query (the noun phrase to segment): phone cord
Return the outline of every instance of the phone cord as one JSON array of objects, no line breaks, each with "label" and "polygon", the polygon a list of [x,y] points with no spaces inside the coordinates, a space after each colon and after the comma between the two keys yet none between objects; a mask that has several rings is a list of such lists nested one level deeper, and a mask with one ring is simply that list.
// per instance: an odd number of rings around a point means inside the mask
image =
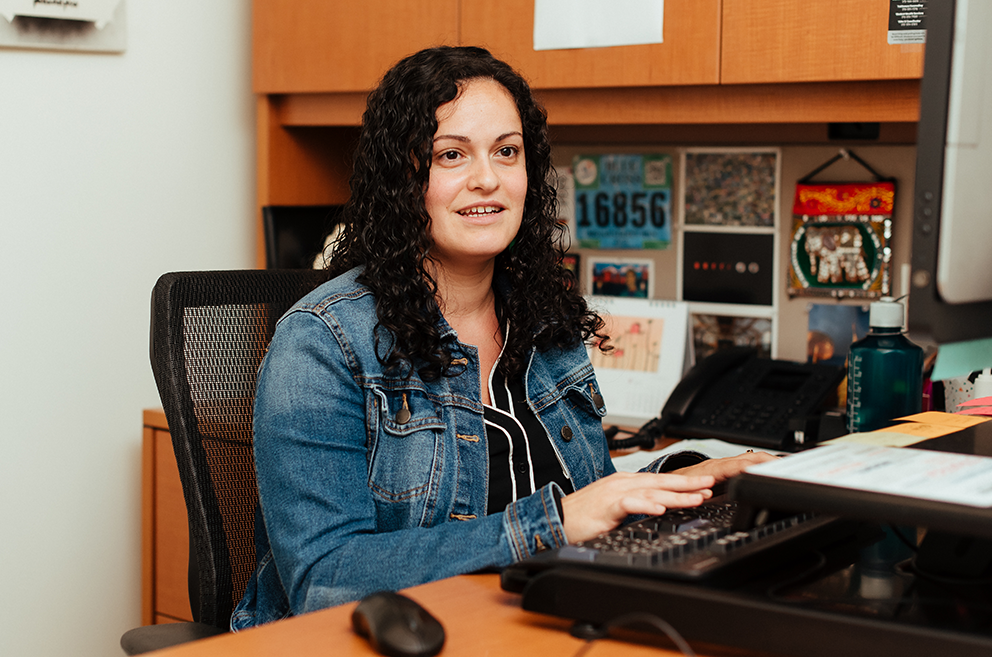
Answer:
[{"label": "phone cord", "polygon": [[634,434],[630,438],[622,439],[613,438],[619,430],[612,426],[606,433],[608,448],[612,450],[625,449],[637,447],[646,448],[653,447],[656,440],[663,435],[669,423],[668,419],[663,416],[651,420],[644,425]]}]

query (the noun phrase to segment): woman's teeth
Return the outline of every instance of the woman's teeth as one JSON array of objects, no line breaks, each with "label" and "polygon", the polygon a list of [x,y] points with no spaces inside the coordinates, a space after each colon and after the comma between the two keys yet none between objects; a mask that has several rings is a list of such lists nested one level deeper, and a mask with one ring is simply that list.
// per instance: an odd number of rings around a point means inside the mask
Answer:
[{"label": "woman's teeth", "polygon": [[476,207],[459,213],[465,216],[478,216],[500,212],[502,208],[495,206],[487,206],[483,207]]}]

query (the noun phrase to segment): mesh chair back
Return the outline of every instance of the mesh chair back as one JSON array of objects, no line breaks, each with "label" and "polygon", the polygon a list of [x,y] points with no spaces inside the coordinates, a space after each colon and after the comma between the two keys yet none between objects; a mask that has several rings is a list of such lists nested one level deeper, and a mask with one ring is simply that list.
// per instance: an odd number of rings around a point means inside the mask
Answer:
[{"label": "mesh chair back", "polygon": [[257,370],[265,353],[277,320],[291,305],[325,279],[323,272],[304,270],[247,270],[171,273],[161,276],[152,293],[151,354],[152,367],[172,438],[187,509],[190,539],[190,599],[194,620],[227,629],[233,607],[241,597],[255,566],[254,524],[257,495],[252,450],[252,413]]}]

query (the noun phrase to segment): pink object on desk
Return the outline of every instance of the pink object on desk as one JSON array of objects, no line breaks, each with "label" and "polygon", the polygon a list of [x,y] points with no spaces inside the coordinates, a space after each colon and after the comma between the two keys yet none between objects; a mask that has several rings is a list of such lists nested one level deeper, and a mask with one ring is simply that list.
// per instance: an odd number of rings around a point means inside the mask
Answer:
[{"label": "pink object on desk", "polygon": [[959,404],[959,408],[965,407],[982,406],[992,406],[992,396],[988,396],[986,397],[978,398],[966,401]]},{"label": "pink object on desk", "polygon": [[971,415],[992,416],[992,396],[979,398],[970,400],[959,404],[956,414]]}]

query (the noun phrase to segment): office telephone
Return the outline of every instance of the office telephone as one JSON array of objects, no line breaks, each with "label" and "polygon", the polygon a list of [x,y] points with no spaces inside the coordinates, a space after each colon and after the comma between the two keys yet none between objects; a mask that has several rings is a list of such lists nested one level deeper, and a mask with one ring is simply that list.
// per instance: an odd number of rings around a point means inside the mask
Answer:
[{"label": "office telephone", "polygon": [[[611,442],[611,447],[643,445],[662,435],[684,438],[715,438],[735,443],[786,451],[796,451],[817,441],[843,434],[843,417],[833,409],[837,404],[837,388],[845,374],[844,367],[759,358],[754,348],[735,347],[717,351],[691,368],[670,395],[659,417],[646,424],[634,438]],[[834,423],[838,428],[832,431],[823,421],[826,415],[836,416]],[[826,437],[821,428],[832,434]]]}]

